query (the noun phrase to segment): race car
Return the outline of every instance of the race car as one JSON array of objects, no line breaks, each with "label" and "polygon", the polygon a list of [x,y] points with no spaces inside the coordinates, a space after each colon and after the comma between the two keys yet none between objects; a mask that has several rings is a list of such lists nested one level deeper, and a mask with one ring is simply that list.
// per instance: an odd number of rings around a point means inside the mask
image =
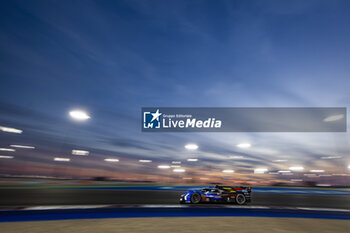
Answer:
[{"label": "race car", "polygon": [[217,185],[213,187],[209,187],[198,190],[190,190],[180,196],[180,203],[190,203],[195,204],[208,202],[227,203],[235,203],[241,205],[251,202],[251,187],[235,186],[225,186]]}]

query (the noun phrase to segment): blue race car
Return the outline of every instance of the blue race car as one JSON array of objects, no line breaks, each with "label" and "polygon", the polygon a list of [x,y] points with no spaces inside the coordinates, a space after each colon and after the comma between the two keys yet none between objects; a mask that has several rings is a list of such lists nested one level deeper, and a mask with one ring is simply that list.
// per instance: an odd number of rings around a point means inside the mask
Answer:
[{"label": "blue race car", "polygon": [[241,205],[251,202],[251,187],[235,186],[225,186],[217,185],[213,187],[204,188],[200,190],[191,190],[181,195],[180,203],[190,203],[195,204],[208,202],[227,203],[235,203]]}]

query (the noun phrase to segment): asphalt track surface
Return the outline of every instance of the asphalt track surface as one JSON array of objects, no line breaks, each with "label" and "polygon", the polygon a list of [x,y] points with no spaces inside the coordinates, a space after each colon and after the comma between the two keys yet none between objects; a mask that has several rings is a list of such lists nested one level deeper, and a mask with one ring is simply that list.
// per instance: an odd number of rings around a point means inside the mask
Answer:
[{"label": "asphalt track surface", "polygon": [[[91,189],[0,189],[0,206],[22,206],[45,205],[87,205],[110,204],[156,204],[167,205],[178,204],[179,197],[184,192],[182,191],[128,190]],[[328,208],[345,209],[350,209],[350,195],[325,195],[303,194],[287,194],[265,193],[252,193],[252,202],[248,205],[257,206],[284,207]],[[211,204],[202,204],[209,206]]]}]

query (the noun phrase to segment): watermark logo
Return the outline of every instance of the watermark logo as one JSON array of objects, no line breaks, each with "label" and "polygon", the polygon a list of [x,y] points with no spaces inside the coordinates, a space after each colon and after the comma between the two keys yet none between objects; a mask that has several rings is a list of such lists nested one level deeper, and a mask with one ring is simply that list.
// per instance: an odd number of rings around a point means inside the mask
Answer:
[{"label": "watermark logo", "polygon": [[157,109],[157,110],[153,112],[151,111],[148,112],[146,111],[143,112],[143,128],[148,129],[156,129],[161,127],[161,117],[162,113],[159,112],[159,109]]},{"label": "watermark logo", "polygon": [[346,132],[347,123],[346,118],[347,109],[343,107],[317,108],[306,108],[302,107],[284,108],[241,108],[219,107],[215,108],[205,107],[184,108],[178,107],[146,107],[141,109],[142,113],[142,131],[145,132]]},{"label": "watermark logo", "polygon": [[[142,130],[145,131],[154,131],[152,132],[161,131],[197,131],[201,131],[204,129],[211,130],[216,129],[220,129],[222,125],[222,121],[213,117],[211,117],[211,113],[205,111],[204,114],[200,112],[195,112],[191,111],[193,109],[179,108],[142,108],[142,119],[143,123]],[[187,112],[189,111],[192,113]]]}]

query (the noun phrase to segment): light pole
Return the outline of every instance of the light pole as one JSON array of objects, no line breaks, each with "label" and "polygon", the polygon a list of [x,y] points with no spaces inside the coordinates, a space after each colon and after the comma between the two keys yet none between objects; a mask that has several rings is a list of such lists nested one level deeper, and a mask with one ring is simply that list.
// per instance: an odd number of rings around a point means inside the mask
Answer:
[{"label": "light pole", "polygon": [[[73,120],[81,122],[85,121],[91,118],[89,114],[85,111],[84,110],[74,109],[76,110],[71,110],[69,113],[70,116]],[[72,154],[78,154],[75,152],[79,151],[80,153],[77,155],[82,155],[81,151],[82,153],[83,151],[81,150],[72,150]],[[87,155],[90,153],[86,151],[84,151],[84,156],[85,155]],[[80,169],[81,167],[80,171],[82,171],[83,167],[84,168],[81,164]],[[73,153],[74,152],[76,153]]]},{"label": "light pole", "polygon": [[[184,146],[186,150],[188,150],[190,152],[194,152],[198,150],[199,146],[197,144],[191,143],[189,143]],[[198,158],[188,158],[187,161],[193,163],[193,162],[197,162],[198,160]],[[195,154],[193,153],[189,153],[193,155]],[[194,163],[193,166],[195,166]]]},{"label": "light pole", "polygon": [[[81,121],[79,122],[85,121],[91,118],[89,114],[83,110],[75,109],[70,111],[69,112],[68,114],[71,119],[75,121]],[[64,136],[62,144],[60,150],[59,148],[59,153],[63,153],[62,152],[63,147],[66,142],[67,138],[68,128],[66,128],[64,132]],[[72,150],[72,154],[75,155],[80,154],[78,155],[83,155],[82,152],[85,155],[88,155],[87,151],[77,150]],[[58,173],[57,172],[57,166],[55,166],[55,170],[56,170],[54,173]],[[57,161],[56,159],[55,161]],[[79,171],[81,171],[80,169]]]}]

